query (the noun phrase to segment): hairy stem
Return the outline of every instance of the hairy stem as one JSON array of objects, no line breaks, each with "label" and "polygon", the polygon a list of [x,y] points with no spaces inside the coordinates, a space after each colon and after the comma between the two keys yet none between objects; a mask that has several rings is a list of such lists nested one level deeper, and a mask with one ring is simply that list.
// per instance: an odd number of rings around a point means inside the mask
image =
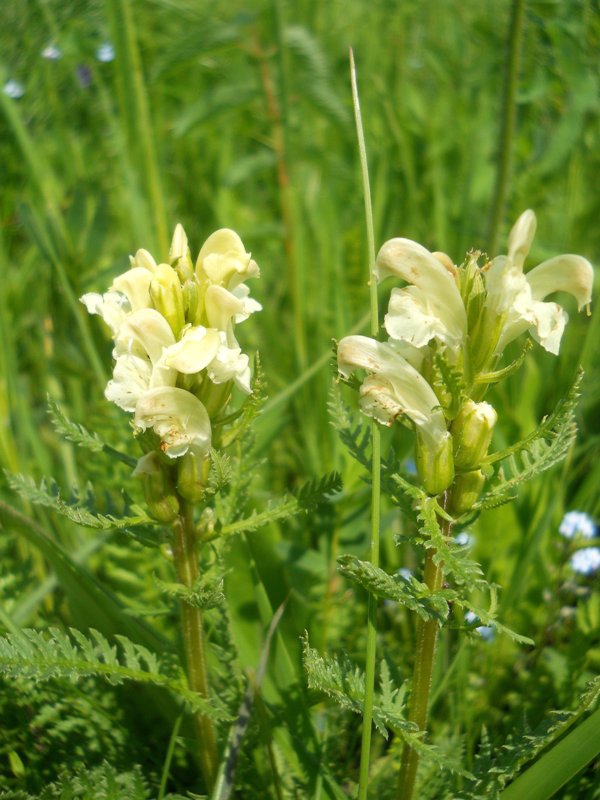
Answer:
[{"label": "hairy stem", "polygon": [[[436,620],[418,620],[417,629],[415,662],[413,673],[413,684],[410,702],[408,719],[416,724],[421,731],[426,729],[433,666],[435,657],[439,626]],[[398,794],[399,800],[411,800],[414,791],[419,761],[419,754],[406,744],[403,751]],[[443,586],[443,563],[434,563],[436,551],[431,549],[427,551],[424,574],[424,581],[432,591],[438,591]],[[450,522],[441,521],[442,532],[447,536],[450,530]]]},{"label": "hairy stem", "polygon": [[[197,608],[182,600],[180,604],[183,638],[189,687],[204,697],[209,698],[209,690],[204,629],[201,609]],[[198,563],[194,540],[192,506],[182,501],[182,512],[174,524],[173,550],[178,579],[187,588],[192,589],[198,576]],[[215,731],[211,720],[198,711],[194,717],[194,722],[198,744],[198,758],[206,789],[210,792],[215,780],[217,764],[217,752]]]}]

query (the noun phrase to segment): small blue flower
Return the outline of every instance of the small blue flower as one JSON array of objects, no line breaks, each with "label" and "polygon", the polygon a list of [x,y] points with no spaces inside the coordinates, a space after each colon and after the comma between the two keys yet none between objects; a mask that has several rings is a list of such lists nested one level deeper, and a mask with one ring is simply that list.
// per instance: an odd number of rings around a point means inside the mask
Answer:
[{"label": "small blue flower", "polygon": [[[486,641],[492,641],[495,637],[495,630],[492,626],[480,625],[475,627],[475,631]],[[479,618],[473,611],[470,610],[465,613],[465,622],[471,626],[480,621]]]},{"label": "small blue flower", "polygon": [[410,569],[406,568],[400,568],[397,572],[396,574],[400,576],[406,581],[410,581],[412,575],[412,571]]},{"label": "small blue flower", "polygon": [[25,93],[25,89],[23,85],[19,82],[13,79],[9,79],[4,85],[3,90],[6,95],[12,99],[18,99],[22,97]]},{"label": "small blue flower", "polygon": [[462,531],[454,537],[453,541],[460,546],[472,546],[475,542],[475,537],[467,531]]},{"label": "small blue flower", "polygon": [[61,59],[63,55],[62,51],[57,45],[51,44],[45,47],[41,52],[41,56],[45,59],[53,61],[56,61]]},{"label": "small blue flower", "polygon": [[96,53],[96,59],[103,63],[107,63],[113,61],[115,57],[115,53],[113,45],[109,42],[105,42],[97,48]]},{"label": "small blue flower", "polygon": [[570,562],[572,567],[575,572],[584,575],[590,575],[600,569],[600,547],[588,547],[576,551],[571,557]]},{"label": "small blue flower", "polygon": [[571,539],[578,535],[582,536],[583,538],[590,539],[595,537],[597,532],[597,528],[591,516],[583,512],[575,511],[569,511],[564,517],[559,527],[559,533],[566,538]]}]

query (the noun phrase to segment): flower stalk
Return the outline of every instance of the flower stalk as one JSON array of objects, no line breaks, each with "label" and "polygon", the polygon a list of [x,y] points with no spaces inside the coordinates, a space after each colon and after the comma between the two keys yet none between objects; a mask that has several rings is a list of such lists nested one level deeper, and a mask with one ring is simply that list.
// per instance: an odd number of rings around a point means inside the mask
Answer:
[{"label": "flower stalk", "polygon": [[[183,597],[180,602],[181,622],[189,688],[204,698],[209,699],[209,686],[202,610],[191,604]],[[192,505],[182,500],[181,512],[173,524],[173,554],[178,579],[188,590],[192,590],[198,578],[198,561],[196,552]],[[197,756],[206,789],[210,792],[214,784],[217,767],[217,750],[215,730],[211,719],[199,711],[193,715],[198,747]]]},{"label": "flower stalk", "polygon": [[[433,667],[436,653],[439,624],[436,619],[419,619],[417,624],[415,661],[413,672],[413,683],[408,716],[408,720],[416,724],[419,730],[426,730]],[[420,754],[406,743],[403,750],[399,783],[398,800],[411,800],[414,792]],[[424,572],[424,581],[432,592],[437,592],[442,588],[444,577],[442,563],[435,563],[436,551],[432,549],[427,551]],[[445,538],[450,535],[451,523],[446,520],[440,520],[440,526]],[[448,492],[442,506],[447,505]]]}]

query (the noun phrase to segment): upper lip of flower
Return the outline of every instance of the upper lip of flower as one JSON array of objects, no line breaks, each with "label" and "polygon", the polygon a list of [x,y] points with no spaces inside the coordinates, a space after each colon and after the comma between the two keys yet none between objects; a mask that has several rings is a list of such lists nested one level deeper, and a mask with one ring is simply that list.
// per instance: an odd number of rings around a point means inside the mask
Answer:
[{"label": "upper lip of flower", "polygon": [[536,230],[536,218],[533,211],[527,210],[518,218],[509,235],[508,255],[494,258],[484,271],[488,295],[487,306],[498,315],[506,314],[506,318],[496,348],[496,353],[500,354],[506,345],[528,328],[547,351],[557,354],[568,315],[558,303],[544,302],[547,296],[558,291],[564,291],[575,297],[579,310],[591,302],[594,273],[590,262],[578,255],[567,254],[554,257],[543,262],[525,274],[522,270]]},{"label": "upper lip of flower", "polygon": [[418,347],[424,346],[434,337],[456,352],[465,340],[467,329],[467,320],[465,308],[455,278],[440,259],[416,242],[402,238],[395,238],[386,242],[380,249],[376,262],[376,274],[379,281],[393,274],[411,285],[402,289],[393,289],[388,312],[385,319],[385,327],[390,337],[407,341]]},{"label": "upper lip of flower", "polygon": [[408,416],[424,435],[429,436],[436,440],[448,434],[444,415],[434,391],[420,373],[403,358],[391,344],[380,342],[365,336],[347,336],[338,343],[338,369],[341,375],[347,377],[356,369],[363,369],[369,373],[360,392],[376,405],[381,419],[389,424],[401,414]]}]

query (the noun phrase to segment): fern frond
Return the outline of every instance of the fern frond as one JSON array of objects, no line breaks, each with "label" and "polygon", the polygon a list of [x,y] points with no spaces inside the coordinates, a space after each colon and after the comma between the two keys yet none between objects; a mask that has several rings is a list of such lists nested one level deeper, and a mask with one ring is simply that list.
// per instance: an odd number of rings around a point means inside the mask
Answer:
[{"label": "fern frond", "polygon": [[115,685],[129,680],[165,688],[183,702],[190,711],[199,711],[215,720],[229,719],[217,698],[206,700],[185,686],[181,675],[169,675],[159,671],[160,665],[157,657],[146,648],[120,636],[116,637],[118,644],[112,644],[97,630],[91,629],[88,637],[76,629],[69,629],[71,636],[55,627],[43,632],[27,629],[0,637],[0,673],[14,679],[22,678],[37,680],[64,679],[73,680],[85,676],[100,676]]}]

